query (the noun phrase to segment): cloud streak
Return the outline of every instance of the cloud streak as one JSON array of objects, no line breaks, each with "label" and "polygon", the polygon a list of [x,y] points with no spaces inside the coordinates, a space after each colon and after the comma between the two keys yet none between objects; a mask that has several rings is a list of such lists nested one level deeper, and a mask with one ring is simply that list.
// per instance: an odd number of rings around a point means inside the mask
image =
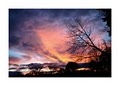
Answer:
[{"label": "cloud streak", "polygon": [[[77,18],[81,18],[84,23],[87,23],[92,26],[93,24],[95,29],[94,31],[98,31],[97,32],[94,32],[98,34],[98,32],[103,34],[102,36],[107,38],[105,39],[108,39],[106,32],[105,34],[107,28],[106,23],[102,21],[102,19],[104,16],[103,14],[96,10],[92,10],[86,9],[85,10],[79,9],[10,9],[9,12],[9,52],[10,54],[12,50],[17,50],[19,51],[14,51],[14,54],[10,55],[9,54],[10,60],[10,62],[17,63],[38,62],[52,62],[65,63],[72,60],[70,57],[71,55],[72,54],[66,51],[69,46],[68,47],[67,42],[69,40],[67,37],[67,29],[66,24],[70,22],[74,22],[72,21]],[[24,54],[26,55],[21,55],[20,52],[26,53]]]}]

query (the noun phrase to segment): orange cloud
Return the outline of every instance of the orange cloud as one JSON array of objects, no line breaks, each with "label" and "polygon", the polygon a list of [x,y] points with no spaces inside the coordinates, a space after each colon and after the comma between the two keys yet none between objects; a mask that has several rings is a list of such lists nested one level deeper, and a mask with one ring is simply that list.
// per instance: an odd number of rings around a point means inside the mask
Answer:
[{"label": "orange cloud", "polygon": [[[47,58],[55,62],[59,61],[58,60],[65,63],[72,60],[69,58],[70,56],[70,54],[66,52],[66,51],[68,47],[66,43],[68,40],[67,35],[66,37],[66,32],[64,28],[55,28],[57,29],[48,27],[47,29],[43,29],[36,32],[38,37],[39,37],[42,42],[44,46],[44,49],[42,50],[46,50],[52,55],[50,56],[46,56]],[[53,58],[52,56],[53,54]]]}]

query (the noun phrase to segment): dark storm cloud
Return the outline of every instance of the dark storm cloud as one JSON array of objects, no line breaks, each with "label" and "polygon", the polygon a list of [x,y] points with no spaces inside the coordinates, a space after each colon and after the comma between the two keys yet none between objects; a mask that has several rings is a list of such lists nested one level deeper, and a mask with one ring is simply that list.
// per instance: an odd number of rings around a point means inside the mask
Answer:
[{"label": "dark storm cloud", "polygon": [[21,23],[33,16],[34,16],[34,13],[36,12],[31,12],[23,10],[18,10],[10,9],[9,12],[9,29],[11,30],[9,30],[11,34],[13,32],[14,34],[14,31],[19,30],[19,27]]},{"label": "dark storm cloud", "polygon": [[50,23],[54,22],[55,21],[57,20],[55,19],[62,20],[66,20],[66,21],[72,18],[77,18],[81,16],[85,16],[89,14],[91,15],[92,14],[96,12],[96,10],[89,10],[85,9],[87,10],[83,10],[75,9],[77,10],[73,9],[50,9],[52,10],[48,9],[37,10],[33,9],[34,10],[30,9],[10,9],[9,12],[10,31],[18,30],[21,23],[25,23],[24,22],[29,20],[29,22],[31,18],[33,21],[34,22],[31,22],[34,26],[39,25],[41,25],[47,22]]},{"label": "dark storm cloud", "polygon": [[[64,24],[72,19],[82,16],[89,15],[87,14],[95,12],[95,10],[83,10],[75,9],[77,10],[73,9],[51,9],[53,10],[48,9],[44,10],[43,8],[42,10],[36,9],[37,10],[33,9],[10,9],[9,12],[9,35],[10,33],[9,40],[10,46],[15,45],[17,45],[20,40],[26,36],[31,34],[32,36],[33,37],[34,37],[33,35],[35,35],[33,30],[30,29],[34,29],[35,30],[37,26],[41,27],[48,24],[52,25],[54,23],[56,26],[57,24],[56,19],[59,23]],[[31,32],[33,33],[30,33]]]},{"label": "dark storm cloud", "polygon": [[28,10],[20,10],[10,9],[9,12],[9,40],[10,46],[15,45],[19,44],[17,43],[20,42],[21,39],[24,38],[25,34],[23,30],[21,29],[24,29],[26,33],[26,27],[25,29],[24,26],[25,28],[24,21],[28,21],[31,17],[32,18],[37,15],[37,12],[33,12]]},{"label": "dark storm cloud", "polygon": [[18,45],[20,41],[20,37],[14,36],[10,36],[9,40],[10,46]]}]

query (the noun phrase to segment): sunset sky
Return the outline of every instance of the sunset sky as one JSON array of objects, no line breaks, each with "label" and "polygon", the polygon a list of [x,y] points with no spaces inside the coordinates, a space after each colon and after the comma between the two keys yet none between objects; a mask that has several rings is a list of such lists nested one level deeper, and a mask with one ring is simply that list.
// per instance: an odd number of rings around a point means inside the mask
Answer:
[{"label": "sunset sky", "polygon": [[70,61],[73,61],[73,58],[71,58],[72,53],[68,52],[67,50],[70,46],[67,44],[70,39],[69,40],[67,30],[67,25],[68,23],[72,23],[74,19],[80,18],[83,22],[88,24],[88,28],[92,27],[95,28],[91,31],[95,34],[92,35],[95,39],[94,43],[97,44],[97,43],[101,38],[105,39],[106,42],[108,42],[110,38],[107,32],[109,28],[107,25],[107,22],[105,22],[101,19],[105,17],[104,13],[101,12],[97,10],[87,9],[9,9],[9,63],[17,64],[36,63],[48,63],[46,62],[66,63]]}]

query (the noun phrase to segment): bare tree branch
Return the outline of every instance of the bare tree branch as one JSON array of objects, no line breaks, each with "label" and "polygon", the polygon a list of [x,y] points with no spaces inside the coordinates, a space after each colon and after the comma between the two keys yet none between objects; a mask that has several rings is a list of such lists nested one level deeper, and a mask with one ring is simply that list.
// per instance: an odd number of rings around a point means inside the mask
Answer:
[{"label": "bare tree branch", "polygon": [[[76,25],[70,24],[68,25],[70,25],[68,30],[69,34],[69,38],[72,38],[71,42],[72,40],[72,47],[68,50],[73,49],[73,51],[77,50],[81,47],[83,47],[84,51],[83,49],[84,52],[86,48],[86,46],[89,46],[93,48],[93,51],[95,49],[100,52],[103,53],[105,53],[103,50],[95,45],[94,42],[95,39],[92,37],[91,38],[92,32],[91,28],[90,27],[89,31],[86,31],[84,27],[86,25],[81,25],[83,24],[79,21],[81,20],[76,19],[75,21],[77,24]],[[105,43],[103,43],[106,47],[107,49],[107,46],[105,42],[105,40],[102,41]],[[78,23],[78,27],[77,25]]]}]

